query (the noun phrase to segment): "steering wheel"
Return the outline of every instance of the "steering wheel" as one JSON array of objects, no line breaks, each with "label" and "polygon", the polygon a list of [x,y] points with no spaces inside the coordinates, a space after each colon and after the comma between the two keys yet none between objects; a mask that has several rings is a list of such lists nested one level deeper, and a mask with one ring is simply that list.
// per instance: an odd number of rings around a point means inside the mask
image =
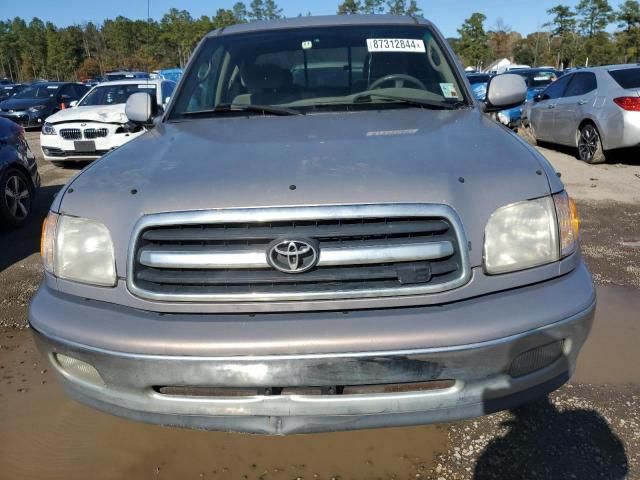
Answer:
[{"label": "steering wheel", "polygon": [[426,86],[417,78],[410,75],[404,74],[390,74],[380,78],[372,83],[369,87],[370,91],[371,90],[378,88],[383,84],[389,82],[394,81],[396,88],[404,87],[405,82],[407,82],[417,86],[421,89],[427,90]]}]

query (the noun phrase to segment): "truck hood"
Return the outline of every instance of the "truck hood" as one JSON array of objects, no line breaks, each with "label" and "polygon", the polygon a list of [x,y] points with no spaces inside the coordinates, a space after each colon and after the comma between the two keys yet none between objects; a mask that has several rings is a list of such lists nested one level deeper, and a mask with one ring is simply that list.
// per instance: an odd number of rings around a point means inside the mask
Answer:
[{"label": "truck hood", "polygon": [[282,117],[262,116],[223,117],[162,124],[104,157],[84,171],[72,184],[73,191],[60,196],[54,207],[65,213],[99,220],[109,227],[116,245],[118,270],[124,272],[131,229],[140,216],[159,212],[242,207],[335,204],[420,203],[447,203],[459,213],[472,246],[472,265],[480,264],[484,227],[489,216],[498,207],[518,201],[548,195],[550,191],[548,168],[533,149],[477,110],[440,111],[408,109]]},{"label": "truck hood", "polygon": [[55,114],[47,118],[47,122],[54,124],[67,122],[82,121],[109,123],[126,123],[128,120],[125,114],[125,104],[117,104],[115,105],[87,106],[80,106],[61,110]]}]

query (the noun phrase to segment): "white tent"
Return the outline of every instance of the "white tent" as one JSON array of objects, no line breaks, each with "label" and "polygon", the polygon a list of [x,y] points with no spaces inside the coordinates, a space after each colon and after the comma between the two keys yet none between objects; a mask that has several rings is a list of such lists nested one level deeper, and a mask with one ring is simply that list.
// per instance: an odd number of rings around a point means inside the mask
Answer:
[{"label": "white tent", "polygon": [[485,70],[486,72],[490,72],[503,73],[506,69],[506,68],[512,64],[512,63],[509,59],[505,58],[503,58],[503,59],[495,61],[488,66]]}]

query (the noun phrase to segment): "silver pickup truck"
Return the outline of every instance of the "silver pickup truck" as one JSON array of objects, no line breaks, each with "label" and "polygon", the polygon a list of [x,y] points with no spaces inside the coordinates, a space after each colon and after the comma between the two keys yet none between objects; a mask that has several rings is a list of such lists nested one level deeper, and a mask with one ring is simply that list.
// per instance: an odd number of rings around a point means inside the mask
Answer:
[{"label": "silver pickup truck", "polygon": [[429,21],[407,17],[353,16],[301,18],[240,25],[210,32],[198,46],[166,111],[154,119],[154,105],[147,93],[132,94],[127,103],[127,118],[154,128],[89,166],[60,192],[45,223],[42,246],[46,275],[30,307],[29,318],[38,346],[54,366],[67,393],[79,401],[105,411],[141,421],[194,428],[281,434],[419,424],[462,419],[516,406],[554,390],[569,379],[594,317],[595,292],[578,247],[579,223],[574,204],[554,170],[539,153],[485,115],[523,102],[526,88],[520,76],[494,76],[482,105],[474,100],[461,69],[443,37]]}]

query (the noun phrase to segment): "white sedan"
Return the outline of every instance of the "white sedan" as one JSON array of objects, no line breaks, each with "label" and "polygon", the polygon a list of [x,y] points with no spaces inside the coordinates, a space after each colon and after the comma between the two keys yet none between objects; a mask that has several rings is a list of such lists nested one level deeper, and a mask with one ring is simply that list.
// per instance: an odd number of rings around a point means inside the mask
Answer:
[{"label": "white sedan", "polygon": [[175,88],[175,82],[164,80],[123,80],[101,83],[89,91],[76,105],[60,111],[46,119],[41,132],[41,147],[45,159],[60,167],[68,162],[93,160],[135,138],[145,132],[144,128],[130,124],[125,113],[125,104],[131,93],[146,92],[153,98],[153,103],[157,108],[158,113],[162,112]]}]

